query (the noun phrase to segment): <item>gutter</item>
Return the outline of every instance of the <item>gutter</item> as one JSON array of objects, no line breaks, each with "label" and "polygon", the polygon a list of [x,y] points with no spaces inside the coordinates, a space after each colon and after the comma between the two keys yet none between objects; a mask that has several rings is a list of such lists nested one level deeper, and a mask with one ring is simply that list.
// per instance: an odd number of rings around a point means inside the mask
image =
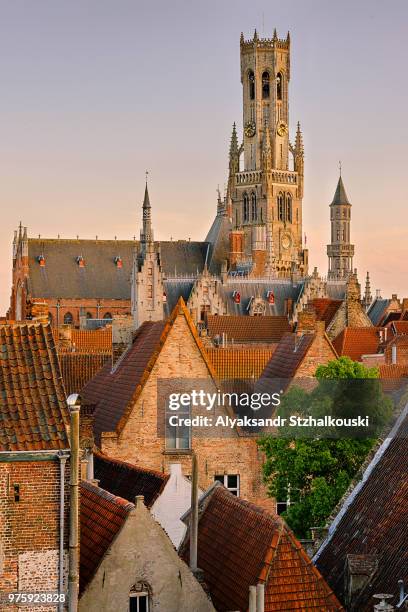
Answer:
[{"label": "gutter", "polygon": [[72,394],[67,399],[68,406],[70,411],[70,445],[71,449],[70,472],[70,505],[69,528],[69,566],[68,589],[68,612],[77,612],[78,608],[79,580],[79,428],[80,396],[77,394]]}]

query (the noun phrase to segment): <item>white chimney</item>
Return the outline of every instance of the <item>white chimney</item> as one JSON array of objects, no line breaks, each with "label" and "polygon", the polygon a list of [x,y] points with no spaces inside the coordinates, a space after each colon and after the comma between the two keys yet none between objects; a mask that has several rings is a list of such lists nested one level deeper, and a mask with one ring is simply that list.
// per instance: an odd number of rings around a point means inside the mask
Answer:
[{"label": "white chimney", "polygon": [[265,589],[265,587],[263,583],[258,583],[256,589],[256,612],[264,612]]},{"label": "white chimney", "polygon": [[391,350],[391,360],[392,364],[397,364],[397,346],[394,344],[393,343]]}]

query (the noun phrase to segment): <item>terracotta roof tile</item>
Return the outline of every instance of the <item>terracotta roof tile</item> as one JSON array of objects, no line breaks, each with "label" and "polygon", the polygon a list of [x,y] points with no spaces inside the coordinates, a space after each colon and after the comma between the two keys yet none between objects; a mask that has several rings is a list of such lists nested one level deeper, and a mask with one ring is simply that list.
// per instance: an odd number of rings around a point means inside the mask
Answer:
[{"label": "terracotta roof tile", "polygon": [[316,298],[311,301],[311,306],[316,313],[318,321],[319,320],[325,321],[326,328],[330,323],[342,303],[342,300],[331,299],[327,298]]},{"label": "terracotta roof tile", "polygon": [[228,340],[239,343],[254,342],[274,343],[279,342],[284,333],[291,331],[291,327],[286,316],[258,316],[208,315],[207,320],[208,332],[211,338],[218,336],[222,337],[224,332]]},{"label": "terracotta roof tile", "polygon": [[71,352],[59,353],[59,359],[65,388],[68,395],[72,393],[79,393],[88,382],[107,364],[112,364],[112,357],[111,353],[93,353]]},{"label": "terracotta roof tile", "polygon": [[243,349],[233,348],[213,348],[207,349],[207,353],[213,365],[219,379],[242,379],[259,378],[266,365],[270,359],[277,345],[270,345],[269,348],[247,348]]},{"label": "terracotta roof tile", "polygon": [[[373,609],[373,595],[377,593],[387,593],[397,595],[399,590],[398,579],[408,581],[408,522],[407,518],[408,496],[408,454],[407,449],[408,417],[404,418],[397,434],[392,437],[389,444],[376,464],[372,463],[369,467],[370,472],[363,484],[352,500],[346,500],[346,511],[340,519],[327,544],[323,547],[317,560],[317,566],[342,601],[345,595],[345,581],[346,559],[349,554],[375,555],[378,561],[377,569],[356,603],[355,610],[368,611]],[[386,603],[397,604],[398,596]]]},{"label": "terracotta roof tile", "polygon": [[379,350],[381,342],[380,331],[383,329],[379,327],[365,327],[351,328],[350,327],[344,329],[336,338],[333,342],[333,345],[340,356],[346,356],[355,361],[361,361],[362,355],[368,355],[377,353]]},{"label": "terracotta roof tile", "polygon": [[394,335],[408,335],[408,320],[401,320],[397,321],[392,321],[389,325],[393,331]]},{"label": "terracotta roof tile", "polygon": [[69,447],[67,432],[69,418],[64,389],[55,345],[50,325],[37,324],[0,325],[0,451],[43,450],[63,449]]},{"label": "terracotta roof tile", "polygon": [[[298,541],[282,519],[253,504],[236,497],[220,485],[213,488],[204,504],[204,508],[200,517],[198,531],[198,566],[203,570],[205,582],[209,589],[214,606],[219,611],[248,610],[249,586],[262,582],[265,584],[265,612],[271,612],[277,610],[324,610],[328,612],[343,609],[300,545]],[[187,562],[189,557],[188,537],[183,543],[180,554]]]},{"label": "terracotta roof tile", "polygon": [[130,511],[134,508],[133,504],[102,489],[86,481],[82,481],[80,487],[80,592],[82,592],[92,578],[115,537],[123,525]]},{"label": "terracotta roof tile", "polygon": [[168,475],[112,458],[98,452],[94,452],[94,469],[95,477],[99,482],[100,486],[104,489],[115,495],[133,502],[137,495],[143,495],[146,506],[151,507],[156,499],[162,491],[170,476]]}]

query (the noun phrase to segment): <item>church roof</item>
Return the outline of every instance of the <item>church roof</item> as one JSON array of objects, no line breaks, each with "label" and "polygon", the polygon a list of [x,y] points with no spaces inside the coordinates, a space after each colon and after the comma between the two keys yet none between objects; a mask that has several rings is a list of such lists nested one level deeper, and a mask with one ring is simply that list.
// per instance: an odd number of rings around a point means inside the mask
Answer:
[{"label": "church roof", "polygon": [[338,182],[331,206],[336,205],[346,204],[351,205],[347,197],[343,181],[341,176],[340,175]]},{"label": "church roof", "polygon": [[215,218],[206,238],[206,242],[211,244],[207,266],[211,273],[216,274],[220,274],[222,262],[229,259],[229,233],[231,229],[231,222],[229,218],[226,214],[218,214]]},{"label": "church roof", "polygon": [[208,333],[211,338],[225,335],[228,342],[245,343],[255,342],[262,343],[275,343],[279,342],[284,334],[291,331],[291,327],[286,316],[268,316],[270,315],[256,317],[252,316],[230,315],[207,315],[207,322]]},{"label": "church roof", "polygon": [[[258,279],[254,281],[250,279],[237,277],[231,277],[227,283],[219,286],[219,290],[222,297],[227,303],[228,314],[233,315],[248,315],[248,311],[250,304],[252,298],[260,297],[264,300],[266,308],[265,315],[285,315],[285,300],[290,298],[294,302],[298,299],[304,282],[297,282],[293,283],[290,279]],[[267,297],[269,291],[272,291],[274,298],[274,304],[268,302]],[[234,299],[234,292],[240,293],[240,301],[238,304]]]},{"label": "church roof", "polygon": [[[134,250],[139,247],[139,241],[133,240],[29,239],[29,293],[33,298],[56,299],[84,298],[130,300],[131,290],[131,275]],[[187,275],[195,275],[203,270],[208,248],[208,242],[181,241],[159,241],[163,269],[166,276]],[[40,266],[38,260],[39,255],[44,255],[46,265]],[[77,259],[80,255],[84,261],[84,267],[79,266]],[[118,267],[114,261],[120,256],[122,266]]]}]

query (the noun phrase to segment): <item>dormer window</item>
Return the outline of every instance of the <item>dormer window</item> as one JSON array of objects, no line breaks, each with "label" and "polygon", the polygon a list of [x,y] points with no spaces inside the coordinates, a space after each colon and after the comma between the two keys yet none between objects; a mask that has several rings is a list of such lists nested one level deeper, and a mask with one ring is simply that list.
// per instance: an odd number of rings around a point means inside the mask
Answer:
[{"label": "dormer window", "polygon": [[122,257],[118,256],[116,258],[115,256],[114,262],[117,268],[120,269],[123,267],[123,263],[121,258]]},{"label": "dormer window", "polygon": [[79,267],[84,268],[85,266],[85,261],[82,255],[81,255],[77,257],[76,261]]},{"label": "dormer window", "polygon": [[236,304],[240,304],[241,298],[240,292],[236,291],[234,291],[233,294],[233,299]]},{"label": "dormer window", "polygon": [[267,300],[270,305],[273,305],[275,302],[275,297],[273,291],[268,291],[267,294]]},{"label": "dormer window", "polygon": [[40,266],[41,267],[45,267],[45,259],[44,255],[39,255],[41,256],[38,256],[37,260]]}]

